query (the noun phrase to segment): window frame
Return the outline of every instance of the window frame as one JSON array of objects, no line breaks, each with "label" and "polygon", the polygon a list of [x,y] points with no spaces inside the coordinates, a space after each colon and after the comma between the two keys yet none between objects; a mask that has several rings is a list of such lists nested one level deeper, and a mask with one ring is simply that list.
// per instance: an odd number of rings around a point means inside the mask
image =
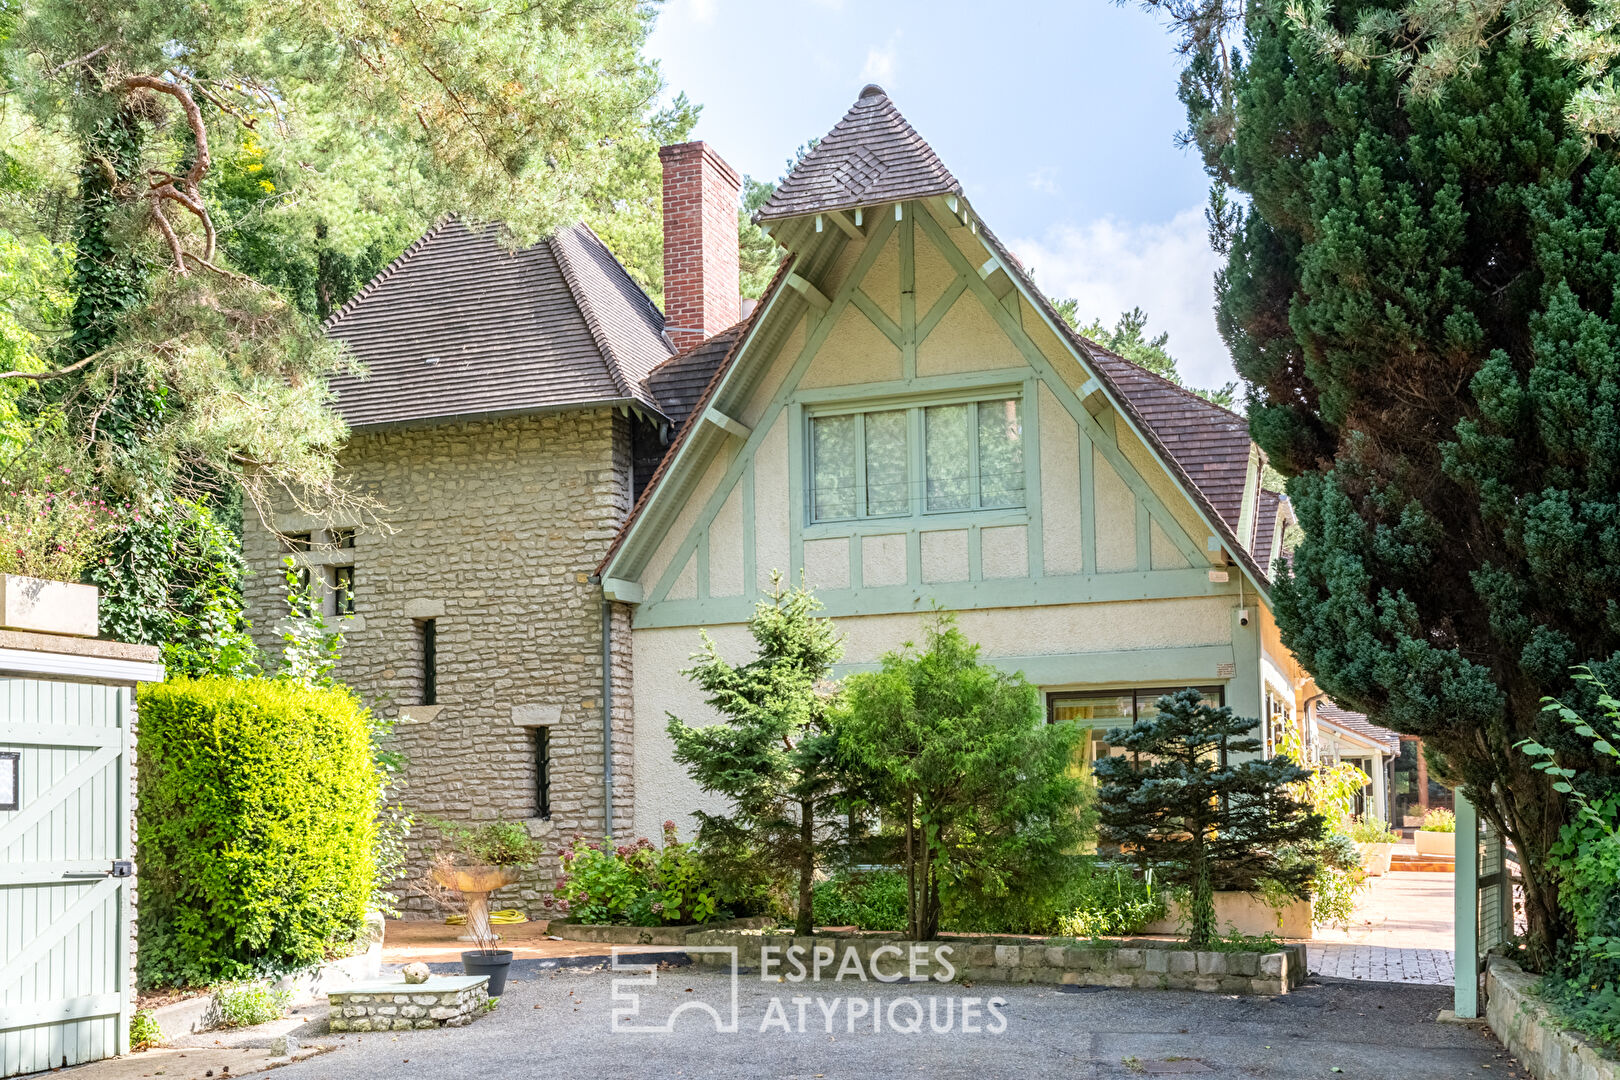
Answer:
[{"label": "window frame", "polygon": [[[1103,694],[1123,695],[1129,693],[1132,698],[1131,716],[1128,721],[1113,726],[1128,727],[1140,719],[1140,701],[1144,696],[1154,698],[1187,689],[1187,685],[1172,687],[1153,685],[1138,686],[1126,685],[1114,687],[1107,686],[1046,691],[1046,724],[1059,723],[1054,714],[1060,699]],[[1225,706],[1225,684],[1206,684],[1191,686],[1202,694],[1206,702],[1212,701],[1216,708]],[[1094,740],[1088,735],[1084,745],[1085,761],[1088,765],[1095,760],[1092,751]],[[1088,726],[1087,732],[1106,730]]]},{"label": "window frame", "polygon": [[340,617],[355,616],[355,566],[351,563],[332,565],[330,569],[329,591],[332,598],[332,615]]},{"label": "window frame", "polygon": [[534,733],[534,758],[536,770],[536,785],[535,792],[537,817],[543,820],[549,820],[551,816],[550,791],[551,783],[551,759],[549,733],[550,728],[546,725],[539,725],[532,729]]},{"label": "window frame", "polygon": [[[1019,383],[978,387],[948,394],[931,394],[899,400],[839,401],[804,407],[803,430],[804,522],[806,529],[859,528],[868,522],[885,524],[966,515],[1002,515],[1028,520],[1032,462],[1030,452],[1031,396],[1027,384]],[[930,408],[968,405],[969,507],[930,510],[928,501],[926,413]],[[1024,471],[1021,502],[1010,506],[985,506],[980,464],[978,409],[982,403],[998,403],[1015,401],[1019,418],[1019,445]],[[866,417],[873,413],[904,412],[906,416],[906,464],[907,508],[904,512],[868,513]],[[854,515],[819,518],[815,495],[815,421],[846,416],[856,418]]]}]

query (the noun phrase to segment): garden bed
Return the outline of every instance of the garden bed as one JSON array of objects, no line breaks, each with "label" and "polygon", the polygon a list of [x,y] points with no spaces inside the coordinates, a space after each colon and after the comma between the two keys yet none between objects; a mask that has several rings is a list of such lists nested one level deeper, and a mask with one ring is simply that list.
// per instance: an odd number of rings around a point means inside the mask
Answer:
[{"label": "garden bed", "polygon": [[1274,995],[1287,993],[1304,979],[1307,970],[1304,945],[1266,943],[1253,951],[1191,950],[1182,942],[1138,938],[1089,941],[1055,938],[965,936],[945,935],[933,942],[913,942],[891,933],[824,934],[809,938],[758,930],[706,929],[688,933],[684,942],[694,964],[728,969],[733,960],[723,949],[736,947],[739,970],[759,973],[762,980],[780,976],[790,981],[910,981],[1031,983]]},{"label": "garden bed", "polygon": [[703,924],[691,924],[645,927],[620,924],[593,924],[553,921],[548,925],[548,933],[566,940],[613,944],[665,946],[679,946],[685,943],[689,934],[696,931],[715,930],[761,930],[774,925],[778,920],[768,916],[755,916],[732,920],[724,920]]},{"label": "garden bed", "polygon": [[1494,956],[1489,959],[1486,978],[1487,1007],[1485,1016],[1493,1032],[1538,1080],[1620,1080],[1620,1062],[1603,1055],[1590,1041],[1564,1027],[1548,1004],[1535,997],[1533,989],[1538,977],[1528,974],[1510,960]]}]

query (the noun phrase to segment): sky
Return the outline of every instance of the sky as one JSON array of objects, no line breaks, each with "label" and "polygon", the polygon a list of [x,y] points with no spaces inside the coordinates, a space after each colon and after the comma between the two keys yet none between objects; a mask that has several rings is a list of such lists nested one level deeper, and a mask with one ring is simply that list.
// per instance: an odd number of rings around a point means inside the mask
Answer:
[{"label": "sky", "polygon": [[774,180],[798,146],[833,127],[868,82],[877,82],[963,185],[974,208],[1024,261],[1049,296],[1078,298],[1083,323],[1096,316],[1111,325],[1122,311],[1139,306],[1149,313],[1149,333],[1166,332],[1185,379],[1193,385],[1217,386],[1236,377],[1214,325],[1212,280],[1219,258],[1208,248],[1203,211],[1208,184],[1196,156],[1173,145],[1186,120],[1174,93],[1179,69],[1170,35],[1139,7],[1098,0],[666,0],[647,51],[659,61],[670,94],[682,90],[704,110],[692,137],[706,141],[740,172]]}]

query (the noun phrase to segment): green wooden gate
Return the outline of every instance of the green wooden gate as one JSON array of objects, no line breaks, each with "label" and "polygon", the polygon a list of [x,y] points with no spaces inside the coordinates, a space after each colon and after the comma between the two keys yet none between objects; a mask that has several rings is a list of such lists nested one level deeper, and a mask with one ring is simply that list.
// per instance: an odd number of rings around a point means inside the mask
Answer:
[{"label": "green wooden gate", "polygon": [[[0,648],[0,1078],[93,1060],[126,1052],[131,1011],[132,888],[130,740],[134,680],[161,676],[157,665]],[[129,678],[119,683],[85,681],[96,676]]]}]

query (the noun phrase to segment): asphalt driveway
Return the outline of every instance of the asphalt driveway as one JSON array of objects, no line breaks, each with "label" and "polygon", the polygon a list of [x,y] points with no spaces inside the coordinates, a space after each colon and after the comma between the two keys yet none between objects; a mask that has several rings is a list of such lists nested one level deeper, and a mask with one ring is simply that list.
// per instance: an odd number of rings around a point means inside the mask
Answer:
[{"label": "asphalt driveway", "polygon": [[851,983],[789,984],[743,974],[737,984],[734,1031],[732,1025],[731,981],[725,976],[682,967],[659,971],[656,985],[620,983],[617,1001],[613,972],[520,969],[497,1008],[464,1029],[318,1036],[304,1041],[331,1045],[334,1050],[276,1071],[278,1080],[329,1078],[478,1078],[532,1076],[822,1078],[836,1080],[914,1075],[992,1080],[1001,1077],[1115,1078],[1171,1074],[1217,1077],[1442,1080],[1471,1076],[1507,1078],[1517,1073],[1497,1042],[1483,1029],[1435,1022],[1436,1013],[1450,1004],[1449,988],[1316,979],[1285,997],[1253,999],[1181,992],[1110,990],[1071,992],[1050,987]]}]

